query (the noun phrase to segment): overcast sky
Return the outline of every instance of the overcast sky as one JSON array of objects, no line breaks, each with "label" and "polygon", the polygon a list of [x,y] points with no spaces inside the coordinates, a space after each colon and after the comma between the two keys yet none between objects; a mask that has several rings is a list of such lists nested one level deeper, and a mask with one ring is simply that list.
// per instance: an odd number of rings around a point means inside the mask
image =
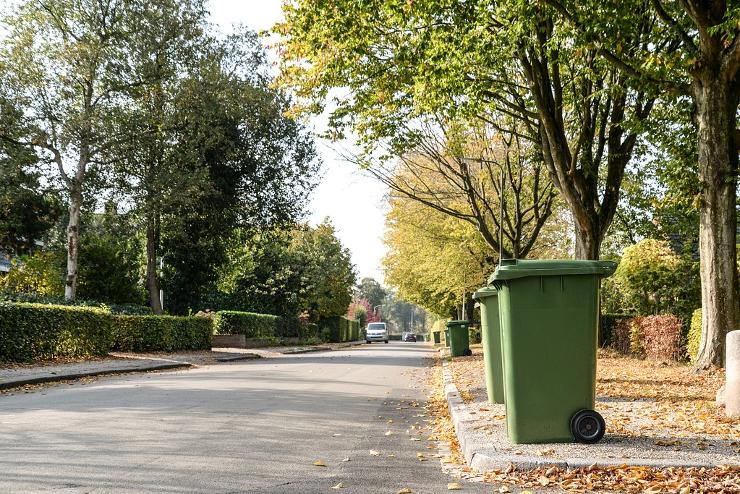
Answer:
[{"label": "overcast sky", "polygon": [[[318,149],[324,164],[321,183],[315,191],[310,206],[310,222],[315,225],[328,216],[336,228],[341,242],[351,250],[353,261],[360,277],[368,276],[383,281],[380,261],[386,250],[382,240],[384,228],[384,200],[385,188],[375,180],[358,171],[354,166],[341,160],[338,153],[343,149],[351,149],[352,142],[334,143],[318,140]],[[234,24],[243,24],[257,31],[267,30],[282,18],[281,0],[210,0],[210,8],[213,22],[227,33]],[[313,118],[309,124],[319,132],[325,122],[324,118]]]}]

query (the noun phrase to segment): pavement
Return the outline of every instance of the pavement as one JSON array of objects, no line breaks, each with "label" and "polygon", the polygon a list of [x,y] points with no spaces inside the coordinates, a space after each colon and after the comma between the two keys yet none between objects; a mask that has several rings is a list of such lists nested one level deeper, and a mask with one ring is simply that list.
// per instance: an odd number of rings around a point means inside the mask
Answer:
[{"label": "pavement", "polygon": [[105,375],[170,370],[187,367],[261,358],[273,358],[289,355],[336,350],[361,344],[365,342],[347,342],[314,346],[291,346],[256,349],[218,348],[208,351],[157,352],[151,353],[131,353],[115,352],[106,357],[72,362],[6,366],[0,366],[0,391],[29,385],[72,380]]},{"label": "pavement", "polygon": [[[629,437],[609,432],[607,423],[607,434],[599,443],[590,445],[574,443],[540,444],[528,444],[520,445],[511,443],[506,433],[505,406],[478,401],[466,403],[461,396],[454,382],[447,363],[443,362],[444,391],[459,443],[468,465],[479,471],[504,470],[513,464],[519,471],[543,467],[576,468],[587,467],[634,466],[660,468],[677,467],[685,468],[698,467],[712,468],[725,465],[740,466],[740,457],[736,454],[734,445],[740,438],[705,438],[693,447],[684,445],[680,448],[668,448],[656,445],[655,437]],[[496,420],[486,420],[480,411],[486,409],[486,417],[493,416]],[[676,438],[658,438],[667,444]],[[448,354],[447,349],[439,349],[444,359]]]},{"label": "pavement", "polygon": [[[64,386],[32,388],[26,392],[0,395],[0,492],[129,493],[133,492],[194,493],[317,493],[338,491],[348,493],[397,493],[406,487],[414,494],[448,492],[448,483],[456,480],[443,470],[439,445],[427,440],[430,432],[424,407],[434,351],[429,345],[395,342],[388,345],[366,345],[326,352],[293,355],[199,366],[164,372],[101,377],[91,382],[73,381]],[[492,485],[462,481],[462,492],[491,492]]]}]

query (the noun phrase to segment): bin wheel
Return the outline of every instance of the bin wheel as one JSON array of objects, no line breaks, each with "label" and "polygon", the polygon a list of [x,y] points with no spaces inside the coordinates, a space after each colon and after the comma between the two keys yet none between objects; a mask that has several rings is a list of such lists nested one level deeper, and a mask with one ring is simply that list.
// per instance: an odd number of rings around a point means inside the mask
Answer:
[{"label": "bin wheel", "polygon": [[366,344],[371,344],[371,341],[370,340],[366,340]]},{"label": "bin wheel", "polygon": [[470,356],[472,355],[472,351],[468,348],[469,349],[465,349],[463,353],[464,356]]},{"label": "bin wheel", "polygon": [[387,344],[390,342],[387,340],[385,340],[384,343]]},{"label": "bin wheel", "polygon": [[606,428],[604,419],[598,412],[591,410],[584,409],[579,411],[573,415],[570,423],[571,431],[576,441],[581,443],[592,444],[597,442],[603,437]]}]

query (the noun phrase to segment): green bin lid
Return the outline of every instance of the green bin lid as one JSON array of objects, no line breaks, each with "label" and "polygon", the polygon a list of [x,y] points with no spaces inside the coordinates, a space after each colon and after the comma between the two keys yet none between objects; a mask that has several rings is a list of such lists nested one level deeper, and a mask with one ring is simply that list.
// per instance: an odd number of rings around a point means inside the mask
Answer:
[{"label": "green bin lid", "polygon": [[529,260],[507,259],[501,262],[494,272],[489,278],[488,282],[514,279],[533,276],[551,276],[574,275],[592,274],[604,277],[610,276],[616,270],[617,264],[612,261],[574,260]]},{"label": "green bin lid", "polygon": [[481,288],[475,292],[471,297],[475,300],[498,295],[497,290],[494,286],[487,286]]},{"label": "green bin lid", "polygon": [[447,329],[448,328],[458,326],[462,326],[470,324],[468,320],[453,320],[446,322]]}]

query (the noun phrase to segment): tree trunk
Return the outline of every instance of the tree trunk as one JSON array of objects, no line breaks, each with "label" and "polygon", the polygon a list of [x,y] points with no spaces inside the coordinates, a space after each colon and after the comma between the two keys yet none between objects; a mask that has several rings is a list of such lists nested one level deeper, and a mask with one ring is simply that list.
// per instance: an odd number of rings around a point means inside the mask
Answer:
[{"label": "tree trunk", "polygon": [[738,309],[736,258],[736,182],[737,156],[734,143],[735,113],[738,101],[731,91],[732,83],[711,75],[702,80],[698,79],[694,82],[694,96],[697,107],[698,133],[699,176],[701,192],[699,239],[702,313],[702,334],[696,368],[705,369],[711,366],[723,366],[725,337],[726,333],[735,329]]},{"label": "tree trunk", "polygon": [[156,219],[153,214],[149,214],[147,221],[147,236],[146,243],[147,265],[147,287],[149,295],[150,306],[154,314],[162,314],[162,306],[159,293],[157,267],[157,253],[159,241],[159,231]]},{"label": "tree trunk", "polygon": [[575,259],[588,260],[598,260],[599,258],[601,242],[601,235],[597,232],[593,226],[589,225],[582,226],[577,222],[575,222]]},{"label": "tree trunk", "polygon": [[82,198],[81,187],[79,183],[75,183],[70,188],[70,195],[69,218],[67,230],[67,264],[65,282],[65,300],[72,301],[75,299],[77,286],[78,270],[79,236]]}]

